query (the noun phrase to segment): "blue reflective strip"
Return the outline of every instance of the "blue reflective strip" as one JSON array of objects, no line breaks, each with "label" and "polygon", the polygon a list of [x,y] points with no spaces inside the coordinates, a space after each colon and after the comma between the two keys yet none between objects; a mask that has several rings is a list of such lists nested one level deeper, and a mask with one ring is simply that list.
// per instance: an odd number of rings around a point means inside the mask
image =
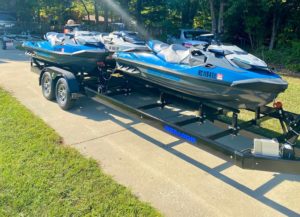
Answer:
[{"label": "blue reflective strip", "polygon": [[164,128],[164,130],[168,131],[167,132],[180,138],[190,142],[192,143],[196,143],[197,141],[197,139],[191,136],[177,130],[172,127],[171,127],[167,125],[165,125]]}]

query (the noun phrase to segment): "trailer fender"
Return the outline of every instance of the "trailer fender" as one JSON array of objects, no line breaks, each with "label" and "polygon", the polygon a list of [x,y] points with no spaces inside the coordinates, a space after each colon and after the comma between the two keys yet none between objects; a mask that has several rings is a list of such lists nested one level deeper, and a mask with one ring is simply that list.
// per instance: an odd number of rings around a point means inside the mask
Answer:
[{"label": "trailer fender", "polygon": [[39,76],[39,86],[43,85],[42,84],[42,79],[43,75],[46,71],[46,68],[44,68],[40,70],[41,69],[39,69],[33,72],[38,72]]},{"label": "trailer fender", "polygon": [[71,72],[57,67],[46,67],[41,71],[39,79],[39,83],[41,86],[41,80],[43,75],[46,71],[51,73],[52,79],[54,80],[53,85],[55,85],[59,78],[64,77],[66,80],[67,81],[70,93],[79,93],[80,89],[80,86],[77,80],[75,75]]}]

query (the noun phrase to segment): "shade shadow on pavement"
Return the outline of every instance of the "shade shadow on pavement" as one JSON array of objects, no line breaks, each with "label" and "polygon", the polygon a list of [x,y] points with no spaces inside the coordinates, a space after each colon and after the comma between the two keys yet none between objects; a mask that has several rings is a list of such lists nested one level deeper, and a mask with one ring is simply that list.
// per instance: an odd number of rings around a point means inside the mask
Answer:
[{"label": "shade shadow on pavement", "polygon": [[[70,113],[96,121],[105,121],[109,120],[126,129],[143,139],[151,143],[162,150],[175,156],[185,162],[202,171],[204,171],[227,185],[232,187],[267,206],[271,207],[284,215],[291,216],[300,216],[297,212],[267,197],[266,194],[285,181],[300,182],[300,176],[294,175],[278,174],[274,174],[272,178],[255,189],[254,190],[232,178],[222,173],[227,169],[234,166],[232,163],[226,162],[213,168],[208,166],[203,163],[174,148],[181,145],[184,141],[178,140],[168,144],[164,144],[155,137],[147,135],[146,133],[135,128],[134,126],[142,121],[130,117],[122,113],[107,107],[86,97],[83,97],[76,102],[74,109],[70,110]],[[23,51],[15,50],[7,50],[0,53],[0,63],[6,64],[5,63],[13,61],[28,61],[30,58],[25,56]],[[100,137],[107,136],[105,135]]]},{"label": "shade shadow on pavement", "polygon": [[[167,145],[148,135],[132,127],[138,123],[141,123],[141,121],[137,120],[105,106],[88,98],[84,97],[79,99],[74,109],[73,108],[70,112],[76,115],[80,115],[93,120],[97,121],[106,120],[110,120],[122,127],[128,130],[138,136],[148,141],[154,145],[175,156],[199,169],[208,173],[214,177],[249,196],[287,216],[299,216],[299,213],[288,208],[281,204],[266,197],[265,194],[280,184],[284,181],[300,182],[300,176],[296,175],[282,174],[274,174],[273,178],[254,190],[223,174],[221,172],[233,166],[233,164],[226,162],[214,168],[211,168],[204,164],[181,152],[173,148],[183,143],[185,141],[178,140]],[[130,123],[125,123],[119,120],[124,119],[131,120]]]},{"label": "shade shadow on pavement", "polygon": [[4,63],[16,61],[14,62],[20,62],[29,61],[30,59],[31,58],[25,55],[24,56],[25,51],[21,51],[17,49],[13,48],[11,49],[5,50],[1,52],[0,53],[0,63]]}]

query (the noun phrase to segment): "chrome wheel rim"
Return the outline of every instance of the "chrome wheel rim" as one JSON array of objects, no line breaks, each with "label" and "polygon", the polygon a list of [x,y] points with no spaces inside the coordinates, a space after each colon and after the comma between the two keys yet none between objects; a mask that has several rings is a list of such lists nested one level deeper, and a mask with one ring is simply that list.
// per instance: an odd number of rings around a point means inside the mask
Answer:
[{"label": "chrome wheel rim", "polygon": [[58,92],[57,97],[58,98],[60,102],[64,103],[66,99],[66,89],[65,85],[61,84],[58,86],[58,89],[57,94]]},{"label": "chrome wheel rim", "polygon": [[50,94],[51,88],[51,82],[49,77],[47,75],[44,80],[44,84],[43,85],[44,89],[44,93],[48,95]]}]

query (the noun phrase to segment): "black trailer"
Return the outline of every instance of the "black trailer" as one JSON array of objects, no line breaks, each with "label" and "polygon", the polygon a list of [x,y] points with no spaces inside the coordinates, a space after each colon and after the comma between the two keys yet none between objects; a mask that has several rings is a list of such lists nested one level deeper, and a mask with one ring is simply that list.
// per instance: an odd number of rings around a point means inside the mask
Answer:
[{"label": "black trailer", "polygon": [[[243,122],[238,119],[240,111],[208,102],[191,101],[174,95],[165,90],[140,81],[121,73],[111,70],[99,70],[99,76],[92,76],[82,73],[73,73],[66,69],[44,65],[33,59],[31,69],[39,74],[39,80],[44,97],[49,100],[56,99],[60,107],[65,110],[70,109],[76,99],[82,95],[88,96],[92,99],[116,110],[123,112],[159,129],[235,164],[241,168],[285,173],[300,174],[300,148],[297,144],[300,131],[300,116],[283,110],[281,103],[275,103],[273,107],[264,106],[248,112],[253,112],[253,119]],[[257,133],[261,123],[270,119],[276,119],[281,126],[283,134],[274,138],[267,138]],[[259,146],[261,140],[274,145],[275,149],[265,145]],[[228,113],[232,114],[231,118],[227,117]]]}]

